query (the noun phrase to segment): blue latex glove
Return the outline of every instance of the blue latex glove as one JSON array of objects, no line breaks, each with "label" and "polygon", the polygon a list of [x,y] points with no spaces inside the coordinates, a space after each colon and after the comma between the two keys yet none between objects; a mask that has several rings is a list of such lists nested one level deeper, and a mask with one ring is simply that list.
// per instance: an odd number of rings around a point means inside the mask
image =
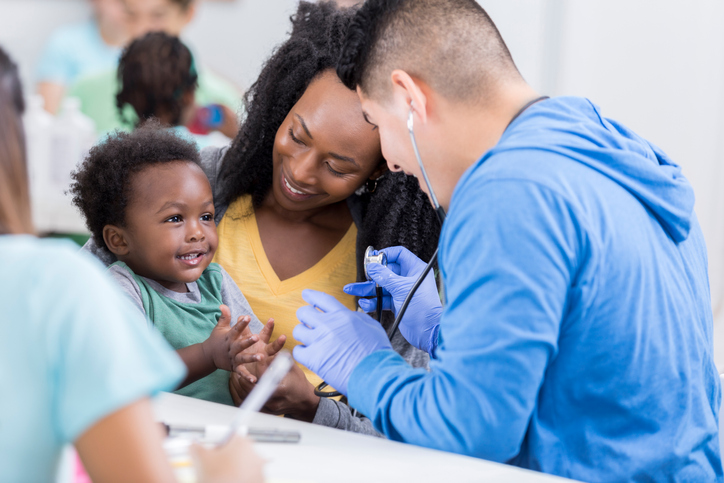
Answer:
[{"label": "blue latex glove", "polygon": [[[359,299],[359,306],[366,312],[374,311],[377,305],[375,283],[383,287],[383,309],[393,310],[395,316],[419,276],[424,270],[427,264],[407,249],[400,246],[383,249],[388,261],[387,267],[377,264],[368,265],[367,270],[373,281],[349,284],[343,288],[346,293],[361,297],[374,297],[370,299]],[[432,269],[413,297],[399,326],[400,332],[410,344],[433,355],[437,345],[440,317],[443,312]]]},{"label": "blue latex glove", "polygon": [[351,311],[333,297],[322,292],[311,290],[303,290],[302,298],[311,305],[297,309],[297,318],[302,322],[293,329],[293,337],[302,344],[293,349],[294,358],[322,378],[331,386],[347,396],[347,382],[352,372],[362,359],[374,352],[392,348],[385,332],[377,321],[362,313]]}]

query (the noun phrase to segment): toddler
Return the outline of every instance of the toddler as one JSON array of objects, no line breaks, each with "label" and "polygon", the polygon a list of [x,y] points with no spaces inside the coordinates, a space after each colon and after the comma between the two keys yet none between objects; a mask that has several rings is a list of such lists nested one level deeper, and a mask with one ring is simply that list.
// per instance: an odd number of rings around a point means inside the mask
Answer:
[{"label": "toddler", "polygon": [[82,212],[96,244],[114,255],[119,260],[109,267],[110,274],[123,288],[135,304],[178,352],[188,368],[188,376],[177,393],[225,404],[233,404],[228,388],[230,372],[235,365],[260,361],[280,350],[286,340],[283,335],[273,343],[268,342],[274,327],[272,319],[263,327],[237,286],[221,266],[212,262],[218,242],[214,216],[213,197],[209,183],[199,164],[199,155],[194,145],[162,127],[153,120],[131,133],[116,132],[94,147],[74,175],[70,190],[74,203]]}]

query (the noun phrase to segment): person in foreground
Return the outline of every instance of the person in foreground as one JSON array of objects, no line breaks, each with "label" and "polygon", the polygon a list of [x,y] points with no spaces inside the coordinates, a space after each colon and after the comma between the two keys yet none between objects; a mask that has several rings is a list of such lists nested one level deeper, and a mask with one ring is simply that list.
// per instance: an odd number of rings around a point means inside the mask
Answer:
[{"label": "person in foreground", "polygon": [[[186,375],[183,363],[159,335],[145,328],[143,318],[114,287],[97,264],[78,253],[71,243],[51,240],[39,240],[32,236],[24,141],[22,131],[23,99],[16,67],[0,48],[0,248],[10,255],[0,268],[0,382],[4,387],[0,400],[0,480],[16,482],[54,481],[62,446],[74,444],[90,477],[95,483],[138,481],[171,482],[176,481],[162,446],[162,432],[155,422],[149,397],[160,391],[173,389]],[[195,446],[199,481],[262,481],[262,461],[252,450],[248,441],[237,438],[225,448],[210,450]]]},{"label": "person in foreground", "polygon": [[[431,354],[430,372],[412,368],[391,350],[384,331],[368,316],[346,309],[329,295],[311,290],[302,294],[310,306],[300,308],[294,336],[301,344],[294,349],[295,358],[348,396],[350,404],[372,419],[376,428],[392,439],[511,464],[586,481],[723,481],[718,431],[720,386],[712,355],[712,324],[705,241],[693,210],[695,194],[679,168],[662,151],[617,122],[604,117],[594,103],[578,97],[542,98],[523,80],[491,19],[474,0],[367,0],[359,10],[349,31],[337,73],[347,86],[357,88],[367,120],[379,128],[382,151],[391,169],[414,175],[428,192],[408,131],[410,116],[423,164],[439,203],[448,213],[439,242],[439,264],[444,287],[444,307],[429,278],[415,296],[399,328],[409,342]],[[424,264],[405,249],[386,249],[391,270],[378,265],[369,270],[373,279],[388,291],[388,304],[396,311]],[[347,290],[362,295],[371,294],[368,284],[355,284]]]}]

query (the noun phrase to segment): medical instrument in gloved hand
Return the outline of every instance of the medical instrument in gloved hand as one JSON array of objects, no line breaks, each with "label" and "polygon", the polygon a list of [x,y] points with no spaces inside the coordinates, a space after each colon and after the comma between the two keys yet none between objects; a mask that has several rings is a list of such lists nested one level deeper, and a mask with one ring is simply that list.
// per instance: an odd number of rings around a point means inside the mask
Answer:
[{"label": "medical instrument in gloved hand", "polygon": [[[385,266],[387,265],[387,258],[385,253],[381,252],[377,254],[373,254],[374,250],[373,246],[368,246],[364,254],[363,265],[366,280],[370,281],[372,280],[368,273],[367,268],[369,264],[376,263]],[[329,385],[323,381],[314,389],[314,394],[319,397],[336,397],[342,395],[337,391],[322,391]],[[376,284],[377,307],[376,316],[377,314],[377,319],[381,324],[382,310],[382,305],[383,292],[382,287]]]},{"label": "medical instrument in gloved hand", "polygon": [[[420,275],[428,264],[405,247],[396,246],[384,249],[388,262],[387,267],[371,264],[368,268],[368,274],[374,281],[349,284],[343,288],[345,293],[360,297],[374,296],[375,285],[384,285],[383,309],[392,310],[396,317]],[[415,296],[409,303],[404,316],[400,321],[399,330],[407,341],[414,346],[432,355],[437,345],[437,334],[442,311],[442,305],[439,295],[438,288],[432,273],[428,272],[421,285],[415,291]],[[360,298],[359,305],[362,310],[369,313],[379,308],[379,299]]]},{"label": "medical instrument in gloved hand", "polygon": [[[373,255],[374,250],[372,246],[368,246],[364,254],[363,264],[366,280],[372,280],[368,272],[368,264],[375,263],[385,266],[387,265],[387,258],[385,252],[380,252],[376,255]],[[383,292],[382,287],[376,284],[376,294],[378,305],[376,313],[377,317],[377,321],[382,322],[382,302]]]}]

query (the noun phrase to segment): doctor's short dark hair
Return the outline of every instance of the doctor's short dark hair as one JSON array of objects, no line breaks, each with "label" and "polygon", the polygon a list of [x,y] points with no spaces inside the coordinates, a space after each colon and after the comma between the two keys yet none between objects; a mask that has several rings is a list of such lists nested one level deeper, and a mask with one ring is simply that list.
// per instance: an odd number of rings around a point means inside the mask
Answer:
[{"label": "doctor's short dark hair", "polygon": [[[259,77],[244,96],[245,112],[239,132],[225,156],[219,174],[220,191],[217,201],[219,205],[229,204],[241,196],[250,194],[255,208],[261,205],[272,186],[272,154],[276,132],[292,108],[315,78],[327,70],[334,69],[341,54],[344,38],[356,9],[340,9],[331,2],[311,3],[301,1],[296,13],[291,17],[292,27],[290,37],[276,49],[263,67]],[[362,219],[358,220],[357,257],[357,278],[364,281],[363,254],[368,245],[378,249],[401,244],[423,259],[429,260],[437,246],[440,230],[440,226],[427,196],[420,189],[416,179],[403,174],[387,172],[378,182],[375,191],[353,196],[349,203],[360,208]]]},{"label": "doctor's short dark hair", "polygon": [[200,161],[196,145],[176,135],[172,131],[165,129],[155,120],[151,120],[131,133],[116,131],[93,147],[78,169],[72,173],[72,182],[68,193],[72,196],[72,202],[83,214],[87,226],[98,246],[108,250],[103,238],[103,228],[107,225],[125,226],[125,210],[133,196],[130,184],[131,177],[148,166],[181,161],[189,162],[199,165]]},{"label": "doctor's short dark hair", "polygon": [[366,0],[358,10],[347,33],[337,72],[345,85],[350,88],[360,87],[368,97],[385,98],[391,91],[390,76],[393,70],[400,69],[419,78],[448,98],[469,101],[480,101],[480,95],[491,82],[521,78],[508,49],[497,28],[485,11],[475,0]]}]

